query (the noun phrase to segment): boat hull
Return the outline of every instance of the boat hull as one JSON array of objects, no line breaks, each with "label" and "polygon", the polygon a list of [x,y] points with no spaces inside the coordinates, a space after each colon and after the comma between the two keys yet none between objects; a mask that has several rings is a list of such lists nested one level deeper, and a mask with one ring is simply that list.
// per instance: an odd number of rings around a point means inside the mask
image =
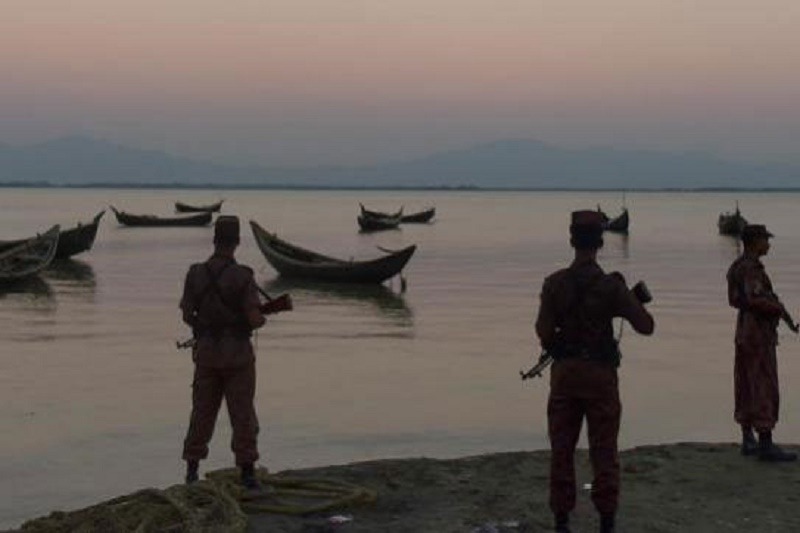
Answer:
[{"label": "boat hull", "polygon": [[111,208],[120,224],[133,227],[171,227],[194,226],[205,226],[211,223],[213,215],[209,212],[205,212],[194,215],[190,215],[181,217],[160,217],[152,215],[135,215],[119,211],[112,206]]},{"label": "boat hull", "polygon": [[400,273],[416,250],[415,244],[377,259],[365,261],[347,261],[326,256],[298,247],[280,239],[268,232],[254,221],[250,223],[257,245],[271,266],[283,276],[287,277],[339,283],[380,283]]},{"label": "boat hull", "polygon": [[55,256],[61,228],[57,225],[50,228],[47,232],[27,240],[0,253],[0,283],[11,283],[34,276],[49,266]]}]

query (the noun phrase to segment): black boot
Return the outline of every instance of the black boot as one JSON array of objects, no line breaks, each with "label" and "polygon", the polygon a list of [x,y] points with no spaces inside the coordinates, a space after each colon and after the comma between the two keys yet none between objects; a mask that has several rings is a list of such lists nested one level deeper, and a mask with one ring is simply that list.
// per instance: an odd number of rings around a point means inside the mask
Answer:
[{"label": "black boot", "polygon": [[571,533],[569,526],[569,514],[565,513],[557,513],[555,516],[555,527],[554,529],[555,533]]},{"label": "black boot", "polygon": [[260,490],[261,486],[255,474],[255,469],[253,463],[245,463],[241,465],[241,482],[244,487],[249,490]]},{"label": "black boot", "polygon": [[186,468],[185,483],[188,485],[192,484],[198,481],[199,477],[199,472],[198,474],[199,466],[199,461],[195,460],[186,460]]},{"label": "black boot", "polygon": [[602,514],[600,518],[600,533],[615,533],[615,515],[612,513],[608,514]]},{"label": "black boot", "polygon": [[795,461],[797,457],[796,453],[787,452],[783,450],[778,446],[773,443],[771,431],[765,431],[763,432],[759,432],[759,447],[758,456],[759,460],[767,462],[788,462]]},{"label": "black boot", "polygon": [[757,454],[759,450],[759,446],[753,431],[751,427],[747,426],[742,426],[742,442],[740,451],[743,456],[752,456]]}]

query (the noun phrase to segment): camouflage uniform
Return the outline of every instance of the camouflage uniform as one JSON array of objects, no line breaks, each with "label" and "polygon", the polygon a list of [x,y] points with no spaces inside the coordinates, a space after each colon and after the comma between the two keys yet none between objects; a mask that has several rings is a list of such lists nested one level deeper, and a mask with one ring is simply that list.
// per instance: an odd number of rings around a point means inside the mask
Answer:
[{"label": "camouflage uniform", "polygon": [[[184,444],[183,458],[188,461],[197,461],[208,456],[208,444],[212,436],[218,412],[223,398],[226,402],[233,431],[231,446],[238,465],[253,463],[258,459],[257,438],[259,427],[254,405],[256,377],[254,351],[250,340],[251,330],[245,319],[248,312],[258,308],[260,304],[252,270],[235,262],[232,258],[214,255],[207,262],[192,265],[186,277],[183,296],[180,305],[185,314],[194,315],[193,325],[197,342],[194,354],[195,366],[190,423]],[[216,278],[218,291],[212,287],[211,278]]]}]

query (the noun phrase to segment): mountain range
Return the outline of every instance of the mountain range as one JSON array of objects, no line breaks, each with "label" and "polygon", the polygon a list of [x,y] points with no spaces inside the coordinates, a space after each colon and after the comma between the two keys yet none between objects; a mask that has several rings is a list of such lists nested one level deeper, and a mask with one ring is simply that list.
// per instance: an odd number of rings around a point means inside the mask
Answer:
[{"label": "mountain range", "polygon": [[787,164],[734,162],[700,152],[683,153],[605,148],[572,149],[555,146],[531,139],[502,140],[458,150],[447,151],[408,161],[369,166],[311,166],[304,168],[229,165],[174,156],[162,151],[138,149],[88,137],[71,136],[20,147],[0,144],[0,184],[71,186],[100,185],[258,187],[470,188],[517,189],[729,189],[800,188],[800,167]]}]

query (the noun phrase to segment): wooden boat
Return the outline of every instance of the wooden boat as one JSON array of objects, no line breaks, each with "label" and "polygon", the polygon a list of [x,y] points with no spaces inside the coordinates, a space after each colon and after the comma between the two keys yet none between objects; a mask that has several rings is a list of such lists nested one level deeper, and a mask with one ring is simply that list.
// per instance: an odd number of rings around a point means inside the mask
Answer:
[{"label": "wooden boat", "polygon": [[91,249],[96,237],[100,221],[106,210],[97,213],[90,223],[84,225],[80,223],[76,226],[60,233],[56,254],[56,258],[63,259],[67,258]]},{"label": "wooden boat", "polygon": [[0,281],[5,283],[18,281],[37,274],[48,266],[54,259],[59,239],[60,227],[56,224],[45,233],[24,241],[0,253]]},{"label": "wooden boat", "polygon": [[205,205],[201,206],[195,206],[187,204],[180,202],[175,202],[175,208],[176,212],[183,213],[189,213],[220,212],[222,204],[224,200],[220,200],[219,202],[212,204]]},{"label": "wooden boat", "polygon": [[395,229],[399,229],[399,225],[401,220],[400,216],[388,217],[378,217],[359,215],[357,218],[358,224],[363,232],[369,232]]},{"label": "wooden boat", "polygon": [[123,211],[119,211],[111,205],[111,208],[120,224],[128,226],[139,227],[160,227],[183,226],[205,226],[211,223],[213,213],[209,212],[200,213],[193,215],[178,217],[161,217],[153,215],[136,215],[127,213]]},{"label": "wooden boat", "polygon": [[428,209],[417,213],[413,213],[408,215],[402,215],[400,219],[401,223],[427,223],[431,221],[435,215],[435,208],[432,207]]},{"label": "wooden boat", "polygon": [[615,218],[611,219],[606,218],[606,222],[604,228],[605,231],[628,234],[629,224],[629,213],[627,208],[623,207],[622,213]]},{"label": "wooden boat", "polygon": [[[102,211],[95,216],[91,222],[87,224],[83,224],[79,222],[77,226],[60,232],[58,244],[55,257],[58,259],[63,259],[91,249],[96,237],[100,220],[106,211]],[[30,239],[20,239],[11,241],[0,241],[0,252],[11,248]]]},{"label": "wooden boat", "polygon": [[359,203],[360,208],[361,212],[361,216],[365,217],[374,218],[401,218],[403,215],[403,206],[396,213],[392,214],[376,211],[366,209],[363,204]]},{"label": "wooden boat", "polygon": [[392,252],[378,259],[363,261],[343,260],[326,256],[294,245],[278,238],[275,234],[271,234],[254,221],[249,221],[258,246],[268,262],[283,276],[291,278],[301,278],[329,282],[368,283],[380,283],[400,273],[415,251],[417,246],[412,245],[400,250]]},{"label": "wooden boat", "polygon": [[720,214],[718,218],[718,230],[721,235],[725,235],[739,237],[747,224],[747,220],[742,216],[737,201],[735,211],[732,213],[728,212]]}]

